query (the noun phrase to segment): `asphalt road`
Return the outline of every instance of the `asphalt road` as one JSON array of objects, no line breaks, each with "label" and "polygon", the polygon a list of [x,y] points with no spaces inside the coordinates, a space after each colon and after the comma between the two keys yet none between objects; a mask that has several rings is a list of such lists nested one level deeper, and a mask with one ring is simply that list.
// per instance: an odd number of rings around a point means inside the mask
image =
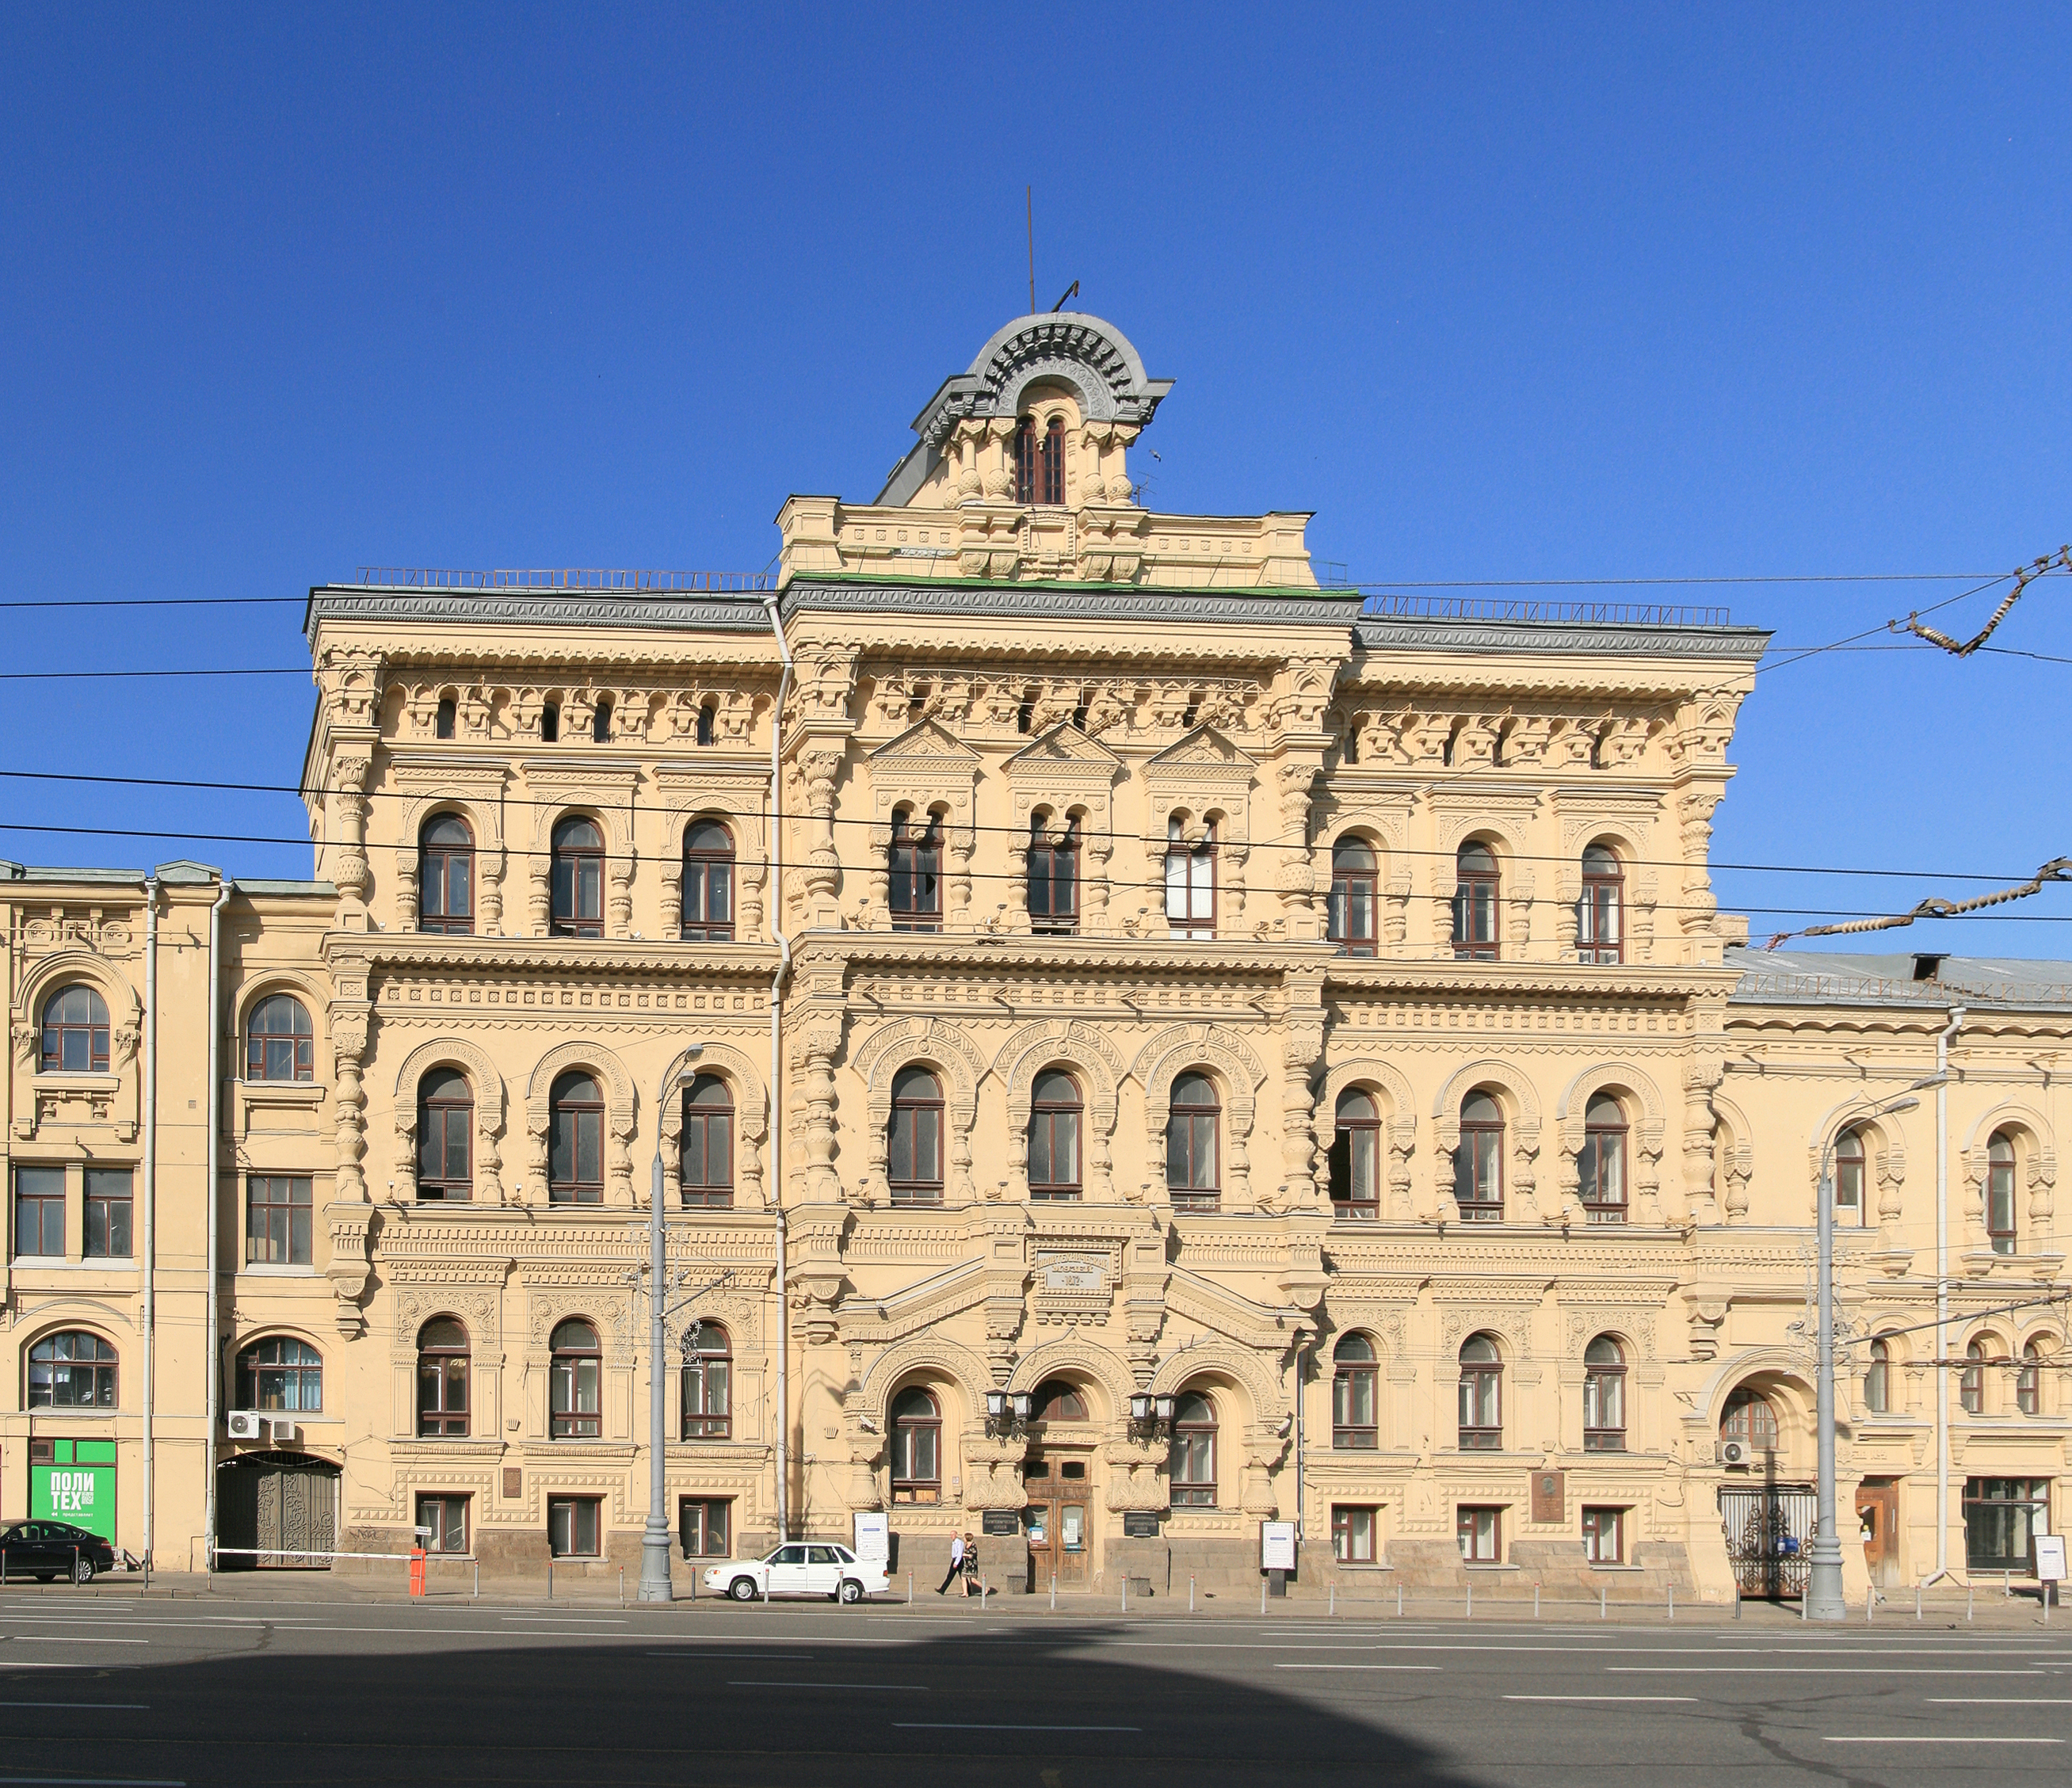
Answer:
[{"label": "asphalt road", "polygon": [[1885,1624],[1823,1630],[1769,1617],[1730,1625],[1333,1620],[1289,1611],[1267,1621],[1073,1612],[680,1605],[668,1608],[86,1598],[46,1593],[0,1595],[0,1788],[10,1783],[178,1784],[670,1784],[688,1788],[904,1788],[940,1780],[965,1788],[1200,1788],[1201,1784],[1505,1784],[1930,1783],[2066,1776],[2072,1764],[2072,1632]]}]

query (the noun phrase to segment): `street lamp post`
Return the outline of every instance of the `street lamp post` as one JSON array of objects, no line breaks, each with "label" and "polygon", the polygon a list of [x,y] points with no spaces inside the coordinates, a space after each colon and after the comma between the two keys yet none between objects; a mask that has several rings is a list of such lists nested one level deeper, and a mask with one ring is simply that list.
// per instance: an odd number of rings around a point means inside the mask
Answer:
[{"label": "street lamp post", "polygon": [[[1808,1619],[1840,1622],[1848,1617],[1843,1584],[1842,1553],[1836,1507],[1836,1432],[1834,1372],[1834,1206],[1832,1173],[1835,1141],[1832,1137],[1823,1149],[1818,1180],[1818,1320],[1816,1357],[1816,1412],[1818,1461],[1818,1524],[1811,1551],[1804,1610]],[[1850,1120],[1860,1122],[1916,1108],[1920,1101],[1910,1094],[1876,1106]]]},{"label": "street lamp post", "polygon": [[679,1053],[663,1079],[656,1104],[656,1143],[651,1177],[650,1252],[650,1506],[643,1535],[638,1601],[667,1602],[673,1600],[670,1551],[672,1543],[666,1511],[665,1323],[667,1314],[664,1182],[662,1150],[663,1102],[676,1091],[686,1063],[701,1054],[703,1045],[693,1045]]}]

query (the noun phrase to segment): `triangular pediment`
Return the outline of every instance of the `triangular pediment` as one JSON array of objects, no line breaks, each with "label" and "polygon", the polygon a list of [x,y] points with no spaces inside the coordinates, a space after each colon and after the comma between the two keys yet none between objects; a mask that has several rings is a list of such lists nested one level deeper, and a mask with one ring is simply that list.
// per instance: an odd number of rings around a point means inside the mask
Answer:
[{"label": "triangular pediment", "polygon": [[1249,1348],[1276,1350],[1285,1345],[1289,1321],[1301,1313],[1291,1306],[1272,1306],[1261,1304],[1198,1273],[1177,1267],[1172,1269],[1166,1289],[1166,1304],[1171,1310]]},{"label": "triangular pediment", "polygon": [[1038,772],[1050,770],[1087,771],[1111,777],[1122,768],[1120,758],[1106,747],[1083,733],[1068,721],[1059,721],[1008,759],[1005,767],[1010,779],[1019,772]]},{"label": "triangular pediment", "polygon": [[1218,769],[1248,772],[1257,770],[1258,761],[1240,749],[1214,727],[1203,724],[1147,761],[1147,771]]},{"label": "triangular pediment", "polygon": [[910,763],[918,765],[949,762],[976,767],[980,755],[934,721],[926,718],[870,753],[867,760],[876,767],[894,767]]}]

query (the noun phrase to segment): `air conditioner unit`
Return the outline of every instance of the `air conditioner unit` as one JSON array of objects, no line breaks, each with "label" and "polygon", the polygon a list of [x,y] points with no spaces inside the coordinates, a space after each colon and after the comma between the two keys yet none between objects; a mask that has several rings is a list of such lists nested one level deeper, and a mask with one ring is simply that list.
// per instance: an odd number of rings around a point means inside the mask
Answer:
[{"label": "air conditioner unit", "polygon": [[1749,1449],[1746,1442],[1737,1440],[1723,1440],[1718,1443],[1717,1452],[1718,1462],[1725,1465],[1745,1465],[1749,1460]]},{"label": "air conditioner unit", "polygon": [[273,1419],[266,1424],[271,1442],[277,1445],[288,1445],[294,1442],[297,1437],[297,1427],[293,1419]]},{"label": "air conditioner unit", "polygon": [[256,1441],[261,1438],[262,1419],[255,1412],[245,1411],[229,1411],[225,1417],[228,1437],[234,1440]]}]

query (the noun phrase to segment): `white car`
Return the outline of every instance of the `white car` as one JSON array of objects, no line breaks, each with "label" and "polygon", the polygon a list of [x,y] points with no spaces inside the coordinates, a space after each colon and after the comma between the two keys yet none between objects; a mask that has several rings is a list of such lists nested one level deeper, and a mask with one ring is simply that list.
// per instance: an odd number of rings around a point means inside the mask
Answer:
[{"label": "white car", "polygon": [[746,1601],[787,1595],[817,1595],[851,1604],[889,1589],[889,1576],[882,1567],[859,1559],[849,1548],[833,1543],[793,1542],[781,1545],[762,1560],[731,1560],[705,1568],[701,1580],[705,1591]]}]

